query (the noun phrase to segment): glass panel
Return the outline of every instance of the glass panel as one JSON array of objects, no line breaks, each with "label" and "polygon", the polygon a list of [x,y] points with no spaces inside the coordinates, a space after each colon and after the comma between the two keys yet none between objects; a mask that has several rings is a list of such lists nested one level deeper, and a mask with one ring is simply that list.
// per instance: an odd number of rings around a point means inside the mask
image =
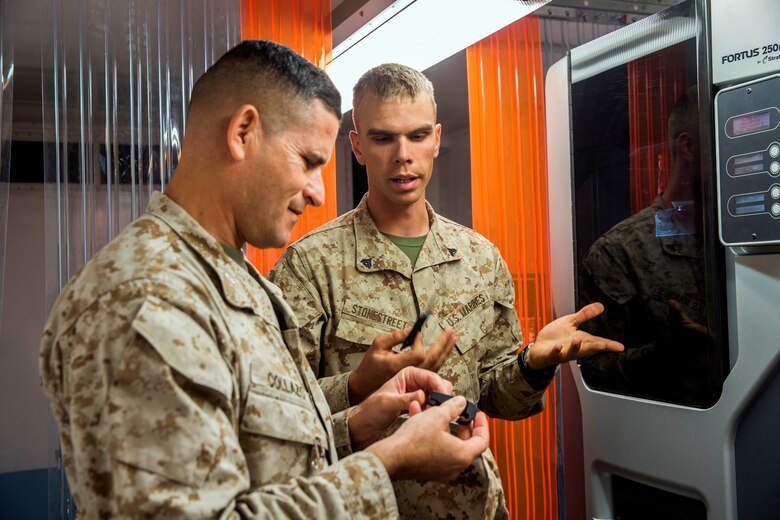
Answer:
[{"label": "glass panel", "polygon": [[711,406],[720,394],[723,361],[708,318],[707,271],[712,250],[704,246],[702,175],[699,148],[699,106],[696,83],[696,41],[689,39],[572,84],[572,97],[578,306],[597,300],[605,305],[605,313],[581,327],[589,332],[621,341],[626,345],[625,353],[596,355],[581,362],[584,381],[594,389],[700,407]]},{"label": "glass panel", "polygon": [[7,230],[10,171],[11,145],[11,129],[13,102],[14,50],[12,18],[13,14],[12,5],[3,1],[0,5],[0,163],[0,267],[0,310],[0,321],[3,307],[6,236]]}]

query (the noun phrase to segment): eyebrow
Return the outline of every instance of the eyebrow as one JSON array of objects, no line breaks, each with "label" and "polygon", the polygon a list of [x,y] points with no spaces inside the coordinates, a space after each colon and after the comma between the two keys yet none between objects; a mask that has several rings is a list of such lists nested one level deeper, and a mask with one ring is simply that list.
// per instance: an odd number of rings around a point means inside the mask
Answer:
[{"label": "eyebrow", "polygon": [[[367,136],[378,135],[400,135],[400,132],[393,132],[389,130],[377,129],[372,128],[367,131]],[[424,125],[414,129],[408,132],[403,132],[406,134],[413,134],[423,132],[429,132],[433,130],[433,125]]]},{"label": "eyebrow", "polygon": [[315,152],[315,153],[310,154],[307,159],[311,165],[315,166],[319,166],[323,165],[327,163],[325,156]]}]

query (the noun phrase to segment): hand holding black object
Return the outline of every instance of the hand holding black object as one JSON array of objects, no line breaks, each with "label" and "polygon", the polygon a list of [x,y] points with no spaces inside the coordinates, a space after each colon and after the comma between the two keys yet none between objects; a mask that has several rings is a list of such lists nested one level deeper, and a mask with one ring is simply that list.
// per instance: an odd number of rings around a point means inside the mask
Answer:
[{"label": "hand holding black object", "polygon": [[[405,350],[396,350],[410,334],[412,326],[376,337],[358,365],[349,373],[348,384],[349,402],[353,405],[360,403],[387,381],[391,379],[405,367],[413,366],[436,372],[446,360],[455,345],[456,338],[451,329],[446,329],[432,345],[426,350],[419,334],[412,338],[412,347]],[[422,399],[420,404],[425,404]]]},{"label": "hand holding black object", "polygon": [[400,349],[402,350],[408,348],[412,346],[416,337],[420,332],[425,322],[431,314],[430,312],[423,312],[419,317],[413,326],[411,331],[404,341]]},{"label": "hand holding black object", "polygon": [[[465,409],[461,412],[460,416],[456,419],[456,422],[463,425],[471,423],[475,418],[477,411],[477,407],[469,401],[467,401]],[[437,406],[452,398],[453,396],[448,394],[432,391],[427,400],[427,404],[431,406]]]}]

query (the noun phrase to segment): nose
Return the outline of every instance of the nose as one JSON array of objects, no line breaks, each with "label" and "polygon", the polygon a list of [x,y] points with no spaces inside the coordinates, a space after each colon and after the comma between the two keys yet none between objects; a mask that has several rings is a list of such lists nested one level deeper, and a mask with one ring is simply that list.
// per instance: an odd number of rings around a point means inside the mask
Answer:
[{"label": "nose", "polygon": [[409,144],[405,138],[399,138],[397,148],[395,162],[398,164],[404,164],[402,163],[410,164],[412,161],[411,151],[409,145]]},{"label": "nose", "polygon": [[322,177],[322,168],[319,168],[311,177],[308,183],[304,188],[303,193],[305,199],[308,204],[315,207],[321,206],[324,202],[325,194],[324,183]]}]

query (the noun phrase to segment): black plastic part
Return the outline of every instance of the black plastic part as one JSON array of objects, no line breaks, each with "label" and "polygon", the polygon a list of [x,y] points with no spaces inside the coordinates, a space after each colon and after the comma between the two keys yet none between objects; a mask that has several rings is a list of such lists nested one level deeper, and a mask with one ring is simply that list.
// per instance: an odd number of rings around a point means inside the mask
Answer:
[{"label": "black plastic part", "polygon": [[411,347],[416,337],[420,332],[425,322],[431,314],[430,312],[423,312],[417,320],[413,326],[409,334],[405,339],[401,347],[401,350]]},{"label": "black plastic part", "polygon": [[[472,402],[467,401],[466,407],[455,421],[459,424],[470,424],[474,419],[477,412],[477,407]],[[434,391],[433,390],[427,400],[427,404],[431,406],[438,406],[453,397],[452,395],[442,393]]]}]

